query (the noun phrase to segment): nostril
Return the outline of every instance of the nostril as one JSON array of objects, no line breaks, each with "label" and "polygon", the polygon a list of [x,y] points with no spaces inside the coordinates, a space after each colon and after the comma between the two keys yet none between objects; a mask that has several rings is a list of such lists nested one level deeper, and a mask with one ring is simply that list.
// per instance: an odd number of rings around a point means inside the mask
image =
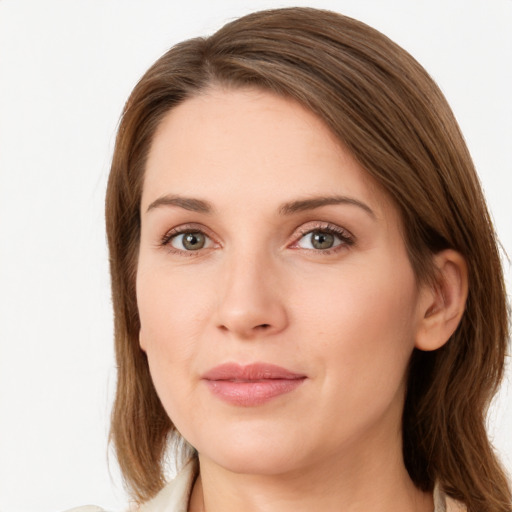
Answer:
[{"label": "nostril", "polygon": [[[271,324],[265,323],[266,324],[262,324],[256,325],[252,328],[256,331],[263,331],[267,330],[271,328]],[[223,331],[230,331],[234,329],[232,329],[226,325],[222,324],[218,326],[219,329]]]}]

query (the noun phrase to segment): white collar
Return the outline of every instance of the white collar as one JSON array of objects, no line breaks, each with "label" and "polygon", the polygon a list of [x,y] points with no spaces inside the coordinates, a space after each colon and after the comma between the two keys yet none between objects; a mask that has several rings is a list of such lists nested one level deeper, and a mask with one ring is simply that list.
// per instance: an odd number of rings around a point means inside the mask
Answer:
[{"label": "white collar", "polygon": [[193,484],[196,478],[198,470],[197,458],[192,458],[186,463],[175,478],[171,481],[152,499],[140,505],[135,512],[188,512],[188,506]]}]

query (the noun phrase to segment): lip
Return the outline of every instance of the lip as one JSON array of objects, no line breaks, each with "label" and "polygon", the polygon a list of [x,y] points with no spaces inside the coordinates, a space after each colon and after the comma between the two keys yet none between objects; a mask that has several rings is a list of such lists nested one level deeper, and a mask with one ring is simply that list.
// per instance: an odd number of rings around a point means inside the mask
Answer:
[{"label": "lip", "polygon": [[213,394],[222,400],[233,405],[247,407],[261,405],[281,395],[291,392],[301,385],[307,377],[303,374],[299,374],[276,365],[265,363],[257,363],[246,365],[242,365],[235,363],[225,363],[209,370],[201,377]]}]

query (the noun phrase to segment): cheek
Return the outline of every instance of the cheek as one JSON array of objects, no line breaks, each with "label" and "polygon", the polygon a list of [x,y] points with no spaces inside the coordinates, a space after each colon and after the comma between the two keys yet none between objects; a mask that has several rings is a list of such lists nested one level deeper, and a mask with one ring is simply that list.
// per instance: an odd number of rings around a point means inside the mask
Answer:
[{"label": "cheek", "polygon": [[309,339],[318,341],[307,346],[307,357],[329,358],[328,365],[339,370],[331,378],[339,378],[349,382],[359,382],[364,374],[367,384],[396,387],[397,383],[402,381],[414,343],[415,312],[417,297],[414,275],[406,258],[401,266],[390,259],[380,259],[346,267],[336,275],[328,276],[323,280],[317,281],[313,291],[297,288],[296,293],[300,295],[301,312],[296,313],[305,319],[302,323]]},{"label": "cheek", "polygon": [[201,281],[194,279],[180,279],[180,272],[174,272],[171,279],[168,272],[160,271],[153,266],[147,273],[142,265],[139,269],[137,280],[137,297],[141,328],[141,347],[147,354],[151,375],[157,392],[169,416],[174,418],[177,410],[184,409],[183,404],[190,403],[192,391],[190,377],[197,370],[194,366],[200,347],[201,332],[208,314],[208,301],[204,293],[199,289]]},{"label": "cheek", "polygon": [[[413,275],[408,273],[408,265],[399,277],[389,272],[380,272],[374,265],[367,267],[351,268],[350,272],[344,273],[343,279],[331,279],[323,283],[324,292],[311,294],[303,299],[304,311],[308,315],[303,323],[305,342],[302,355],[305,359],[314,362],[323,391],[316,396],[315,407],[326,412],[325,424],[330,424],[330,435],[334,439],[344,439],[352,432],[363,432],[373,425],[384,425],[389,417],[394,429],[403,406],[404,379],[414,344],[414,304],[416,295]],[[338,419],[329,423],[331,417]]]},{"label": "cheek", "polygon": [[390,261],[391,257],[371,258],[315,275],[314,280],[297,280],[293,294],[298,298],[294,302],[302,308],[301,314],[308,316],[310,321],[321,329],[334,324],[342,323],[348,327],[359,326],[362,333],[375,327],[395,324],[400,325],[413,318],[417,296],[414,274],[407,259],[401,263]]},{"label": "cheek", "polygon": [[153,265],[147,271],[143,265],[139,267],[137,278],[137,300],[141,326],[141,340],[144,350],[164,353],[172,351],[174,356],[172,360],[180,360],[194,349],[194,340],[209,311],[209,304],[203,278],[189,274],[185,276],[181,273],[157,268]]}]

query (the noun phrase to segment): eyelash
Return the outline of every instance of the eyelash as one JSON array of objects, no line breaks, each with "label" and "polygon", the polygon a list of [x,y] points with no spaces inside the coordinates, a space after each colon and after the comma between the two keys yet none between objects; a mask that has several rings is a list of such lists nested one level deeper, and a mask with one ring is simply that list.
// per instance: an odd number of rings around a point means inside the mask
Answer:
[{"label": "eyelash", "polygon": [[302,227],[298,230],[299,236],[292,246],[296,246],[306,235],[316,232],[326,233],[337,237],[341,243],[329,249],[307,249],[301,248],[299,249],[320,255],[330,255],[352,246],[355,244],[355,237],[349,232],[347,230],[336,225],[324,222],[319,222],[310,224],[306,227]]},{"label": "eyelash", "polygon": [[[341,240],[339,244],[331,248],[325,249],[317,249],[297,248],[300,250],[321,255],[329,255],[352,246],[355,244],[355,237],[345,229],[333,224],[325,222],[318,222],[311,224],[310,222],[306,227],[302,227],[297,230],[297,236],[293,237],[296,239],[290,247],[297,246],[300,241],[307,235],[316,232],[326,233],[334,236]],[[203,226],[195,224],[186,224],[170,230],[162,236],[159,245],[160,247],[164,248],[171,253],[186,256],[198,256],[202,251],[201,249],[194,251],[188,251],[177,249],[171,246],[171,241],[177,236],[189,233],[199,233],[204,235],[215,242],[212,236],[208,235]]]},{"label": "eyelash", "polygon": [[166,232],[161,238],[159,246],[166,249],[169,253],[192,257],[197,256],[202,252],[201,250],[191,251],[180,250],[172,247],[171,242],[174,238],[180,235],[185,234],[199,233],[204,235],[208,238],[213,240],[213,237],[206,233],[203,226],[195,224],[187,224],[174,228]]}]

